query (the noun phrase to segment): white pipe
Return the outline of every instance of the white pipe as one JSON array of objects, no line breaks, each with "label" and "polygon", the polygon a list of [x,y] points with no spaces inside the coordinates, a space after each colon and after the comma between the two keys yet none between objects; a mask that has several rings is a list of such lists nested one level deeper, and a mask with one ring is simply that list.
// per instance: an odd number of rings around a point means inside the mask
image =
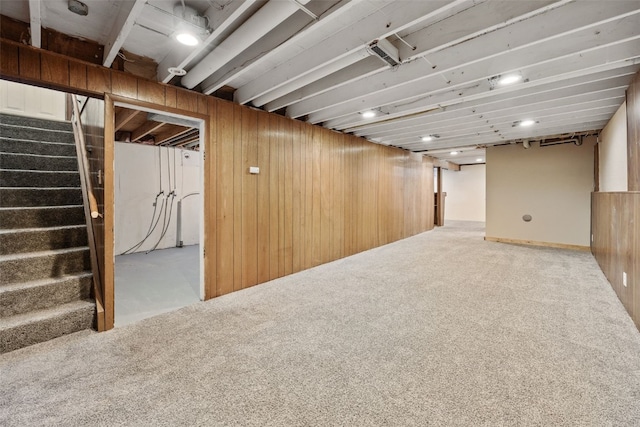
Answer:
[{"label": "white pipe", "polygon": [[[193,88],[268,33],[289,17],[299,10],[297,5],[289,1],[269,1],[253,15],[242,25],[195,66],[181,79],[181,84],[189,89]],[[306,4],[311,0],[298,0],[302,4]]]}]

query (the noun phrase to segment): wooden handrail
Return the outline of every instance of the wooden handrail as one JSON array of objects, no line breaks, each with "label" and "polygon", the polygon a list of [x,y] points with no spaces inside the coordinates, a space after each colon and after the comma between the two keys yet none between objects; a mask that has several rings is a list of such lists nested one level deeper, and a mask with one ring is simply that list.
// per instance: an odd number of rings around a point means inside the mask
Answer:
[{"label": "wooden handrail", "polygon": [[104,296],[97,250],[94,225],[93,220],[103,215],[99,214],[97,201],[94,194],[90,177],[89,165],[84,134],[76,95],[68,94],[73,110],[71,120],[73,127],[75,142],[83,199],[83,203],[87,228],[92,270],[94,294],[96,302],[97,324],[98,331],[105,331],[104,314]]}]

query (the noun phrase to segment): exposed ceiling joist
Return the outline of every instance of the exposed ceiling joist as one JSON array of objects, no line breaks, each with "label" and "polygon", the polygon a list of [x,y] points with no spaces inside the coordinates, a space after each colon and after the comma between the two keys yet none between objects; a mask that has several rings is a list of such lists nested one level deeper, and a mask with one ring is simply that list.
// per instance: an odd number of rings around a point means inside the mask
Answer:
[{"label": "exposed ceiling joist", "polygon": [[228,4],[220,11],[213,6],[206,11],[204,15],[210,17],[210,24],[213,30],[205,40],[199,45],[193,49],[179,48],[171,49],[158,66],[158,80],[167,83],[175,76],[169,72],[169,68],[186,69],[190,63],[213,46],[230,31],[233,27],[238,25],[242,18],[253,9],[260,5],[258,0],[235,0]]},{"label": "exposed ceiling joist", "polygon": [[41,7],[40,0],[29,0],[29,17],[31,37],[31,44],[33,47],[40,48],[41,46]]},{"label": "exposed ceiling joist", "polygon": [[[268,2],[227,38],[212,52],[207,55],[197,64],[180,80],[185,87],[192,89],[240,53],[256,42],[293,14],[299,10],[297,6],[290,2]],[[304,5],[311,0],[297,0]]]},{"label": "exposed ceiling joist", "polygon": [[[313,47],[305,50],[295,57],[281,64],[265,73],[259,78],[239,88],[236,92],[235,100],[239,103],[246,103],[259,96],[278,88],[292,80],[300,78],[310,73],[315,72],[331,63],[362,49],[364,44],[376,38],[384,38],[421,21],[427,20],[457,5],[464,3],[467,0],[460,0],[452,2],[443,1],[387,3],[385,7],[375,10],[369,10],[368,14],[351,24],[332,34]],[[363,13],[359,8],[353,11]]]},{"label": "exposed ceiling joist", "polygon": [[117,118],[116,116],[115,122],[114,131],[118,131],[122,129],[122,128],[139,114],[143,112],[137,110],[125,110],[122,112],[118,113]]},{"label": "exposed ceiling joist", "polygon": [[135,0],[132,2],[122,2],[117,17],[104,48],[103,61],[103,66],[110,67],[123,45],[135,23],[137,18],[143,10],[146,0]]}]

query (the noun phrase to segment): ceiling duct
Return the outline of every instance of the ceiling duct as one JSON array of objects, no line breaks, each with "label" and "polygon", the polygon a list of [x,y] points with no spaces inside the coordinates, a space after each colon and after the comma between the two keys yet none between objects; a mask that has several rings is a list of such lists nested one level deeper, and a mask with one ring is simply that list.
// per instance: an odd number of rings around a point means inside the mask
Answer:
[{"label": "ceiling duct", "polygon": [[368,49],[371,53],[377,56],[387,63],[391,66],[394,67],[400,64],[400,62],[398,50],[392,43],[385,39],[375,40],[369,44]]}]

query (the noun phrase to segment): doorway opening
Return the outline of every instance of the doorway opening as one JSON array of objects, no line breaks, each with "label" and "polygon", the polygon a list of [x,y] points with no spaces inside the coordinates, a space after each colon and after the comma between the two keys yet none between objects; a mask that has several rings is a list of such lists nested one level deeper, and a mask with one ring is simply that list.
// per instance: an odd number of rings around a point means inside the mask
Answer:
[{"label": "doorway opening", "polygon": [[202,140],[204,121],[196,118],[115,102],[114,167],[114,246],[115,260],[114,289],[115,327],[123,326],[204,300],[204,246],[203,159]]}]

